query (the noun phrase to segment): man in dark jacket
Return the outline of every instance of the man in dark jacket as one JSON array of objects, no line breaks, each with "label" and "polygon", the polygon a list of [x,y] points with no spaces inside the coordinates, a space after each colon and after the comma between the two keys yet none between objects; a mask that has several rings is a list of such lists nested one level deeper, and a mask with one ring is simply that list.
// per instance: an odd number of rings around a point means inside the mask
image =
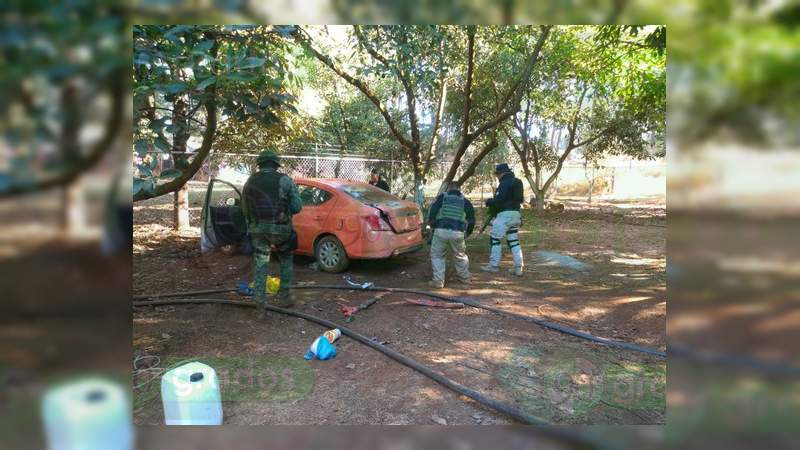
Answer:
[{"label": "man in dark jacket", "polygon": [[431,259],[433,275],[430,285],[436,289],[444,287],[446,268],[446,258],[448,250],[452,253],[455,264],[457,279],[463,283],[470,284],[469,260],[465,250],[465,238],[471,234],[475,225],[474,207],[461,193],[459,184],[451,181],[446,192],[437,196],[429,211],[428,222],[433,232],[431,243]]},{"label": "man in dark jacket", "polygon": [[297,187],[290,177],[277,171],[280,165],[278,156],[270,151],[263,151],[257,158],[258,171],[250,176],[242,190],[243,210],[253,246],[254,264],[254,298],[262,317],[265,315],[266,283],[270,254],[274,253],[280,261],[280,275],[281,281],[276,305],[282,307],[292,307],[293,303],[289,288],[293,280],[293,252],[297,246],[297,237],[292,224],[292,216],[300,212],[302,204]]},{"label": "man in dark jacket", "polygon": [[498,272],[502,251],[501,238],[505,237],[513,258],[514,266],[511,270],[512,274],[519,276],[523,275],[523,257],[518,234],[521,223],[520,206],[524,200],[523,186],[521,180],[515,177],[507,163],[501,163],[496,166],[495,174],[499,181],[494,197],[486,201],[486,206],[494,209],[498,213],[491,224],[492,228],[490,233],[491,247],[489,264],[482,266],[481,270],[485,272]]},{"label": "man in dark jacket", "polygon": [[382,177],[377,169],[372,169],[370,175],[369,184],[377,187],[387,192],[390,192],[390,187],[386,181]]}]

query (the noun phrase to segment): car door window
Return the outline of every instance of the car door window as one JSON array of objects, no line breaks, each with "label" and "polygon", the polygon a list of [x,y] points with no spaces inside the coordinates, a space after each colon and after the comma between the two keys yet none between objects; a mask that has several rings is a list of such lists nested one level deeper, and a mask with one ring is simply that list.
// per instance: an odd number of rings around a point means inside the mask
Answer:
[{"label": "car door window", "polygon": [[304,206],[317,206],[321,205],[330,199],[333,196],[329,192],[315,187],[300,185],[298,189],[302,202]]}]

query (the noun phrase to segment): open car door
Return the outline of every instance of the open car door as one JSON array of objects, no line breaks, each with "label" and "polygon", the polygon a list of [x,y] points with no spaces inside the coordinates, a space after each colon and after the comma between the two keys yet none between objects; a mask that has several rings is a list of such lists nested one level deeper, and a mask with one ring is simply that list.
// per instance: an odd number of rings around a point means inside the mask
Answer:
[{"label": "open car door", "polygon": [[219,247],[244,241],[247,235],[246,223],[241,205],[241,192],[232,184],[226,181],[212,177],[209,182],[202,209],[201,217],[201,251],[206,252]]}]

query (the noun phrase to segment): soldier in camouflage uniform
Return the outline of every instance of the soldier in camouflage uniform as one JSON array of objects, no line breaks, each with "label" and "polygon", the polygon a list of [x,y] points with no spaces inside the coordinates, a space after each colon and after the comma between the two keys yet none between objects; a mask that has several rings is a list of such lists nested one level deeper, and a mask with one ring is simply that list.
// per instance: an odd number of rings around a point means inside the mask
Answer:
[{"label": "soldier in camouflage uniform", "polygon": [[242,191],[243,208],[253,248],[255,278],[254,282],[255,298],[261,317],[265,316],[266,289],[266,279],[271,251],[278,257],[280,264],[280,275],[281,281],[276,305],[282,307],[294,306],[289,288],[293,280],[293,252],[297,246],[297,236],[292,225],[292,215],[297,214],[302,208],[302,203],[296,186],[290,177],[277,171],[280,166],[278,155],[270,151],[263,151],[257,158],[258,171],[247,180]]}]

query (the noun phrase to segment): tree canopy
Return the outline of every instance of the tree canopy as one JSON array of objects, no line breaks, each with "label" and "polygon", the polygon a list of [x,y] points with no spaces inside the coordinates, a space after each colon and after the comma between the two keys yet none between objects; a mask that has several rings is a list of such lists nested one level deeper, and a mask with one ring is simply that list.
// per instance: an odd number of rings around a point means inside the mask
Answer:
[{"label": "tree canopy", "polygon": [[666,71],[663,27],[605,27],[565,27],[556,31],[546,51],[547,57],[527,90],[523,106],[505,130],[521,161],[524,173],[538,199],[537,205],[542,208],[545,194],[558,176],[565,161],[574,150],[581,150],[585,160],[597,160],[606,155],[627,155],[634,158],[645,159],[665,154]]},{"label": "tree canopy", "polygon": [[[171,192],[183,185],[196,171],[211,148],[228,153],[253,153],[267,147],[290,152],[302,151],[304,142],[329,143],[346,152],[406,160],[405,174],[414,189],[436,169],[435,179],[466,181],[476,174],[484,160],[496,151],[516,150],[529,178],[547,168],[555,178],[564,161],[575,148],[594,160],[608,154],[624,154],[640,158],[662,155],[665,126],[665,27],[569,26],[301,26],[134,26],[134,146],[137,156],[133,198],[139,200]],[[157,171],[159,151],[172,154],[176,167]],[[534,190],[546,191],[553,179],[530,183]]]},{"label": "tree canopy", "polygon": [[[292,89],[297,87],[290,44],[284,39],[290,29],[278,27],[252,26],[199,26],[180,25],[176,26],[134,26],[134,148],[137,154],[133,188],[134,200],[141,200],[174,191],[182,186],[198,169],[214,144],[221,118],[228,127],[268,128],[285,125],[287,116],[296,113]],[[176,167],[155,174],[158,152],[171,153]],[[196,151],[189,152],[190,139],[199,137],[200,141]]]}]

